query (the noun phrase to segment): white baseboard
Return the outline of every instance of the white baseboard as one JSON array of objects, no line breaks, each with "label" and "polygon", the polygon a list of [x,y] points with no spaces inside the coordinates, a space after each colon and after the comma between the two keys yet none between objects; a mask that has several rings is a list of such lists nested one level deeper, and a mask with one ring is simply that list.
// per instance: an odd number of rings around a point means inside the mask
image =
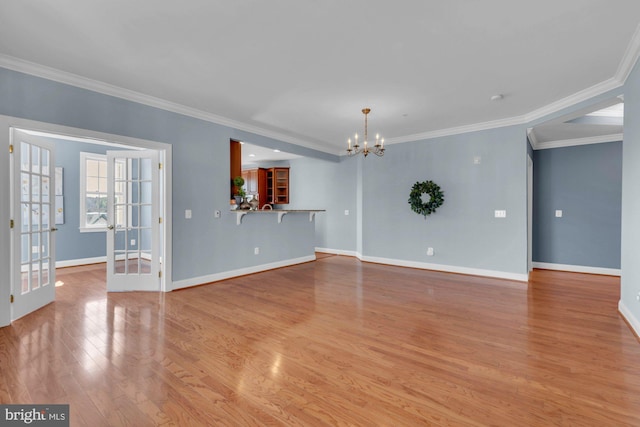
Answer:
[{"label": "white baseboard", "polygon": [[265,271],[294,265],[317,260],[316,259],[315,255],[308,256],[265,264],[234,270],[188,279],[176,281],[172,282],[172,290],[175,290],[209,283],[232,278]]},{"label": "white baseboard", "polygon": [[86,265],[100,263],[106,263],[107,261],[106,255],[101,257],[88,258],[71,260],[60,261],[56,261],[56,268],[59,268],[77,266]]},{"label": "white baseboard", "polygon": [[355,257],[358,255],[356,251],[350,251],[334,249],[326,248],[322,248],[316,247],[315,250],[316,252],[333,254],[338,255],[350,256]]},{"label": "white baseboard", "polygon": [[582,273],[595,274],[617,276],[621,276],[621,269],[616,269],[595,267],[572,265],[559,264],[551,263],[533,262],[532,265],[535,268],[552,270],[573,272]]},{"label": "white baseboard", "polygon": [[[81,259],[68,260],[60,261],[56,261],[56,268],[60,268],[78,266],[93,264],[102,263],[107,263],[107,256],[102,256],[100,257],[89,258]],[[116,257],[117,260],[125,260],[124,255],[119,255],[121,256]],[[144,254],[141,258],[146,260],[150,260],[152,259]],[[133,257],[132,259],[137,259],[137,257]]]},{"label": "white baseboard", "polygon": [[620,313],[631,327],[637,337],[640,337],[640,321],[623,302],[624,301],[620,300],[618,306],[619,313]]},{"label": "white baseboard", "polygon": [[498,271],[470,268],[419,262],[394,259],[365,256],[355,251],[349,251],[318,247],[314,249],[318,252],[357,257],[360,261],[405,267],[448,272],[462,274],[481,276],[506,279],[524,282],[528,282],[528,274],[521,274]]},{"label": "white baseboard", "polygon": [[473,268],[444,265],[411,261],[365,256],[360,256],[361,261],[414,268],[439,271],[462,274],[488,277],[512,280],[517,281],[528,282],[528,274],[522,274]]}]

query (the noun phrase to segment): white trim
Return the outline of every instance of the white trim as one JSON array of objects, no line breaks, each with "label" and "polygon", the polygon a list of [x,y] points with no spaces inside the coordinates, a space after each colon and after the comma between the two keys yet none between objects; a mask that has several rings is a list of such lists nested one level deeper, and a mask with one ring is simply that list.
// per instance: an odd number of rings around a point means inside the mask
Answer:
[{"label": "white trim", "polygon": [[90,228],[84,227],[80,227],[79,230],[80,233],[88,233],[101,232],[105,232],[107,231],[107,227],[106,225],[102,227],[96,227]]},{"label": "white trim", "polygon": [[527,273],[529,274],[533,269],[533,188],[534,165],[533,160],[528,151],[527,153]]},{"label": "white trim", "polygon": [[94,264],[102,263],[106,263],[106,256],[97,257],[80,259],[57,261],[55,267],[60,268],[78,266]]},{"label": "white trim", "polygon": [[325,253],[348,256],[352,256],[364,262],[369,262],[390,265],[413,268],[440,271],[462,274],[513,280],[525,282],[528,281],[528,274],[519,274],[488,270],[453,266],[392,259],[376,257],[365,256],[355,251],[350,251],[335,249],[315,247],[315,252]]},{"label": "white trim", "polygon": [[[105,256],[98,257],[79,259],[56,261],[55,268],[61,268],[78,266],[94,264],[105,263],[107,262],[107,257]],[[142,252],[141,258],[147,260],[151,260],[151,257],[145,256],[146,254]],[[124,253],[116,257],[117,260],[124,260],[125,258]],[[138,259],[136,258],[129,258],[132,259]],[[160,259],[160,264],[162,261]]]},{"label": "white trim", "polygon": [[[107,225],[91,226],[86,223],[86,196],[87,174],[87,161],[89,160],[103,162],[106,170],[107,160],[107,156],[104,154],[94,153],[81,151],[79,154],[79,169],[80,167],[79,184],[80,191],[79,196],[79,220],[80,224],[79,229],[81,233],[88,232],[98,232],[107,230]],[[105,198],[107,196],[106,187],[103,194]],[[105,174],[105,183],[107,178]]]},{"label": "white trim", "polygon": [[535,134],[532,127],[531,127],[527,129],[527,136],[530,143],[532,147],[532,149],[536,150],[539,143]]},{"label": "white trim", "polygon": [[624,82],[612,78],[547,105],[524,115],[456,127],[403,136],[389,139],[384,141],[387,145],[424,140],[466,133],[492,129],[516,125],[521,125],[529,123],[575,105],[581,102],[586,101],[604,93],[623,86]]},{"label": "white trim", "polygon": [[524,115],[503,119],[460,126],[421,133],[397,137],[395,138],[385,139],[385,145],[388,145],[422,140],[473,132],[523,124],[527,122]]},{"label": "white trim", "polygon": [[326,248],[322,248],[316,247],[315,250],[316,252],[332,254],[339,255],[347,256],[358,257],[356,251],[351,251],[335,249]]},{"label": "white trim", "polygon": [[618,305],[618,311],[631,327],[636,336],[640,337],[640,321],[624,303],[621,299]]},{"label": "white trim", "polygon": [[631,40],[628,45],[622,60],[616,72],[616,79],[622,82],[625,82],[636,63],[640,57],[640,24],[639,24]]},{"label": "white trim", "polygon": [[173,282],[173,290],[181,289],[210,283],[232,278],[252,274],[270,270],[304,263],[314,261],[317,259],[314,255],[307,256],[281,261],[265,264],[239,269],[198,277],[181,280]]},{"label": "white trim", "polygon": [[526,114],[522,116],[525,123],[531,122],[562,110],[576,105],[582,102],[587,101],[597,96],[618,88],[623,86],[624,82],[619,80],[616,78],[612,78],[580,91]]},{"label": "white trim", "polygon": [[623,86],[624,82],[616,78],[612,78],[559,100],[526,114],[514,117],[456,127],[398,137],[385,140],[385,144],[392,144],[409,142],[478,131],[486,130],[515,125],[523,125],[534,121],[593,98],[600,95]]},{"label": "white trim", "polygon": [[621,276],[621,269],[617,269],[596,267],[573,265],[559,264],[553,263],[533,262],[533,266],[534,268],[551,270],[573,272],[580,273],[595,274],[615,276]]},{"label": "white trim", "polygon": [[334,148],[329,148],[315,143],[234,120],[190,107],[123,88],[99,81],[31,62],[4,54],[0,54],[0,67],[46,79],[103,94],[134,102],[221,125],[290,143],[326,153],[333,154]]},{"label": "white trim", "polygon": [[359,258],[363,261],[397,266],[439,271],[462,274],[488,277],[518,281],[524,282],[528,281],[528,274],[522,274],[473,268],[427,263],[377,257],[363,256]]},{"label": "white trim", "polygon": [[612,142],[623,141],[623,133],[619,134],[614,134],[595,136],[591,137],[577,138],[562,140],[542,142],[538,142],[534,145],[531,146],[536,150],[548,149],[566,147]]}]

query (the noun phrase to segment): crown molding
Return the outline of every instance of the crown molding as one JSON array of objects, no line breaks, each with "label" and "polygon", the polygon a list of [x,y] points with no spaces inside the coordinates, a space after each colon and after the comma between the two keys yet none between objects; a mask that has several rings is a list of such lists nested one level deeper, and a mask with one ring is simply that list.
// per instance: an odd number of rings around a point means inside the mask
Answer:
[{"label": "crown molding", "polygon": [[584,101],[620,87],[625,84],[614,78],[608,80],[576,93],[540,108],[524,115],[456,127],[393,138],[384,141],[387,144],[395,144],[409,142],[478,131],[510,126],[527,124],[535,120],[555,113]]},{"label": "crown molding", "polygon": [[330,154],[334,154],[331,149],[308,141],[224,117],[148,95],[74,74],[6,55],[0,53],[0,67],[23,73],[103,94],[190,117],[275,139]]},{"label": "crown molding", "polygon": [[620,63],[615,75],[616,79],[624,83],[640,57],[640,24],[639,24],[631,40],[628,45],[622,60]]},{"label": "crown molding", "polygon": [[[200,110],[94,80],[6,55],[0,54],[0,66],[5,68],[112,96],[154,107],[191,117],[241,130],[330,154],[338,155],[333,147],[329,147],[220,116]],[[640,57],[640,25],[638,25],[621,61],[614,77],[523,115],[507,118],[392,138],[385,141],[388,145],[410,142],[516,125],[526,124],[588,100],[592,98],[623,86],[628,76]]]},{"label": "crown molding", "polygon": [[523,124],[525,123],[523,116],[509,118],[496,120],[450,128],[438,130],[404,136],[395,138],[385,139],[385,144],[395,144],[435,138],[485,130]]},{"label": "crown molding", "polygon": [[[457,127],[393,138],[385,142],[391,144],[414,141],[458,134],[514,125],[526,124],[557,112],[623,86],[631,71],[640,58],[640,23],[627,47],[627,48],[614,77],[535,110],[526,114],[509,118]],[[623,99],[622,94],[618,97]]]},{"label": "crown molding", "polygon": [[529,142],[534,150],[536,150],[538,145],[539,145],[539,142],[535,133],[532,128],[528,128],[527,131],[527,135]]},{"label": "crown molding", "polygon": [[621,87],[624,83],[619,81],[615,78],[612,78],[575,93],[552,103],[535,110],[523,116],[526,123],[545,117],[563,110],[607,92]]},{"label": "crown molding", "polygon": [[543,142],[537,142],[535,145],[532,143],[533,150],[539,150],[584,145],[603,143],[612,142],[623,141],[623,133],[618,134],[613,134],[597,136],[593,137],[577,138],[562,140]]}]

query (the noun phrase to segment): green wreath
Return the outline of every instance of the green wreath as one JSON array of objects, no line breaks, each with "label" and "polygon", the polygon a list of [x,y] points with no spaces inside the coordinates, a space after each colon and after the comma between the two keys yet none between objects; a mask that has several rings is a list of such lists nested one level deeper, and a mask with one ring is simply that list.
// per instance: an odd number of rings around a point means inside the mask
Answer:
[{"label": "green wreath", "polygon": [[[436,209],[442,205],[444,200],[443,192],[441,190],[439,186],[432,181],[426,181],[424,182],[417,182],[413,185],[408,202],[411,206],[412,211],[424,216],[426,220],[426,216],[436,211]],[[423,202],[422,195],[425,193],[429,194],[430,198],[428,202]]]}]

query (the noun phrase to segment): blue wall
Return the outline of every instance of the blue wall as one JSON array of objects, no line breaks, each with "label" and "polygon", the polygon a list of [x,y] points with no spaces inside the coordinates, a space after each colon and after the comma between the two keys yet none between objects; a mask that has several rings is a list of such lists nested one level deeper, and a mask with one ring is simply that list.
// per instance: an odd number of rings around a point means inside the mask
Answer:
[{"label": "blue wall", "polygon": [[[173,280],[183,280],[280,260],[292,253],[306,253],[309,245],[296,239],[282,241],[282,229],[267,227],[252,233],[250,223],[262,224],[262,219],[245,217],[246,226],[235,226],[235,215],[228,212],[228,178],[229,138],[305,155],[303,159],[291,161],[291,208],[320,208],[328,211],[318,216],[312,241],[315,246],[355,253],[369,257],[526,275],[526,153],[526,126],[511,126],[389,146],[384,158],[341,158],[239,130],[0,68],[0,114],[173,144]],[[411,211],[407,202],[409,191],[414,182],[431,179],[437,182],[445,191],[445,203],[436,213],[425,219]],[[253,254],[253,246],[268,245],[273,240],[283,242],[257,259]],[[496,219],[493,214],[496,209],[507,210],[507,219]],[[426,257],[426,247],[435,248],[435,257]],[[224,218],[214,219],[213,210],[222,210]],[[184,209],[192,210],[193,219],[184,219]],[[475,156],[481,156],[481,164],[472,164]]]},{"label": "blue wall", "polygon": [[80,177],[80,152],[87,152],[101,154],[105,154],[107,150],[106,146],[47,138],[55,144],[56,166],[63,167],[63,184],[65,224],[57,225],[58,231],[56,235],[56,261],[62,261],[101,257],[106,256],[106,236],[104,232],[93,232],[81,233],[79,229]]},{"label": "blue wall", "polygon": [[[312,255],[315,244],[314,228],[294,215],[279,224],[274,218],[254,215],[246,217],[241,226],[236,226],[236,216],[229,211],[229,139],[237,139],[326,160],[338,161],[338,157],[262,136],[87,90],[0,68],[0,114],[77,128],[167,143],[173,146],[173,176],[172,197],[173,217],[172,280],[179,281]],[[193,219],[184,219],[185,209],[192,209]],[[221,218],[214,218],[215,209],[224,212]],[[262,249],[258,256],[253,254],[256,246]],[[3,176],[3,185],[8,186],[8,176]]]},{"label": "blue wall", "polygon": [[[536,262],[620,269],[622,177],[622,142],[615,142],[540,150],[534,151],[534,210],[533,233],[533,261]],[[562,210],[564,215],[560,218],[555,217],[555,210]]]},{"label": "blue wall", "polygon": [[[317,223],[319,247],[357,253],[370,260],[408,265],[460,269],[464,271],[491,274],[501,272],[526,278],[526,128],[519,126],[508,127],[388,146],[384,158],[370,157],[345,158],[338,164],[306,159],[291,161],[292,200],[304,200],[304,205],[328,209]],[[412,212],[408,203],[409,193],[414,182],[432,180],[440,185],[445,194],[444,205],[426,219]],[[495,209],[507,210],[507,218],[495,219]],[[435,256],[426,256],[428,246],[434,248]],[[473,164],[476,156],[481,156],[481,164]],[[345,210],[351,211],[349,216],[344,215]]]},{"label": "blue wall", "polygon": [[[315,246],[356,253],[367,259],[396,260],[404,262],[459,267],[482,272],[502,272],[520,276],[526,275],[526,159],[529,148],[525,142],[526,126],[512,126],[388,146],[385,158],[342,158],[263,136],[79,88],[0,68],[0,114],[10,116],[171,144],[173,148],[172,224],[173,228],[173,281],[187,280],[308,255]],[[320,208],[328,211],[316,217],[316,227],[309,227],[308,216],[289,215],[279,224],[268,216],[248,215],[238,227],[235,214],[228,211],[229,143],[230,138],[307,156],[291,162],[292,208]],[[640,71],[637,63],[624,87],[626,117],[622,184],[622,301],[637,317],[639,308],[635,298],[640,290],[640,273],[635,242],[640,239],[640,185],[640,122],[634,119],[640,116]],[[407,201],[410,188],[416,181],[435,180],[445,192],[445,204],[426,220],[410,210]],[[618,94],[623,90],[614,90],[526,124],[532,126]],[[539,177],[544,166],[556,171],[562,150],[536,153],[535,172]],[[540,261],[550,253],[572,253],[563,247],[570,238],[555,240],[550,248],[542,249],[545,239],[540,237]],[[2,195],[8,195],[8,153],[1,154]],[[576,229],[591,230],[601,218],[582,218],[569,235],[581,234]],[[592,256],[582,253],[580,259],[554,258],[552,262],[594,264]],[[561,207],[573,221],[575,210],[589,211],[574,200],[570,208]],[[1,262],[0,285],[6,294],[8,277],[6,265]],[[8,232],[0,229],[3,259],[7,257]],[[551,188],[550,200],[557,194],[573,194],[571,187]],[[508,218],[496,219],[493,215],[495,209],[506,209]],[[0,220],[8,221],[8,207],[0,207]],[[589,190],[580,189],[585,204],[596,184]],[[427,246],[436,249],[434,257],[426,257]],[[193,219],[184,219],[184,209],[192,210]],[[253,254],[254,246],[263,248],[259,257]],[[213,211],[222,210],[222,218],[214,219]],[[585,151],[603,149],[604,145],[588,147]],[[481,156],[481,164],[472,164],[475,156]],[[8,304],[0,304],[0,312],[7,311]],[[584,176],[585,172],[576,165],[573,169]],[[546,195],[540,194],[540,210]],[[607,260],[607,266],[615,266],[615,260]],[[600,172],[615,170],[613,164]],[[65,188],[65,197],[75,191]],[[589,161],[602,158],[590,154]],[[67,206],[67,216],[74,209]],[[607,212],[609,219],[616,213]]]},{"label": "blue wall", "polygon": [[640,334],[640,282],[639,242],[640,238],[640,119],[640,63],[637,62],[625,84],[625,107],[623,161],[622,224],[622,249],[621,268],[622,268],[620,309],[635,329],[636,334]]},{"label": "blue wall", "polygon": [[[355,255],[356,251],[356,208],[357,197],[356,188],[356,170],[348,158],[338,163],[306,158],[290,160],[291,202],[287,208],[294,209],[323,209],[327,211],[316,215],[316,237],[317,247]],[[345,211],[349,211],[349,215],[345,215]]]},{"label": "blue wall", "polygon": [[[389,146],[383,160],[367,159],[363,161],[363,251],[369,256],[482,270],[526,275],[526,164],[525,127],[513,126]],[[444,193],[444,203],[436,212],[425,218],[411,211],[408,201],[410,191],[414,183],[432,180],[439,185]],[[500,219],[494,217],[494,210],[507,210],[507,217]],[[434,248],[435,256],[427,256],[427,247]],[[480,156],[480,164],[474,164],[474,158]]]}]

